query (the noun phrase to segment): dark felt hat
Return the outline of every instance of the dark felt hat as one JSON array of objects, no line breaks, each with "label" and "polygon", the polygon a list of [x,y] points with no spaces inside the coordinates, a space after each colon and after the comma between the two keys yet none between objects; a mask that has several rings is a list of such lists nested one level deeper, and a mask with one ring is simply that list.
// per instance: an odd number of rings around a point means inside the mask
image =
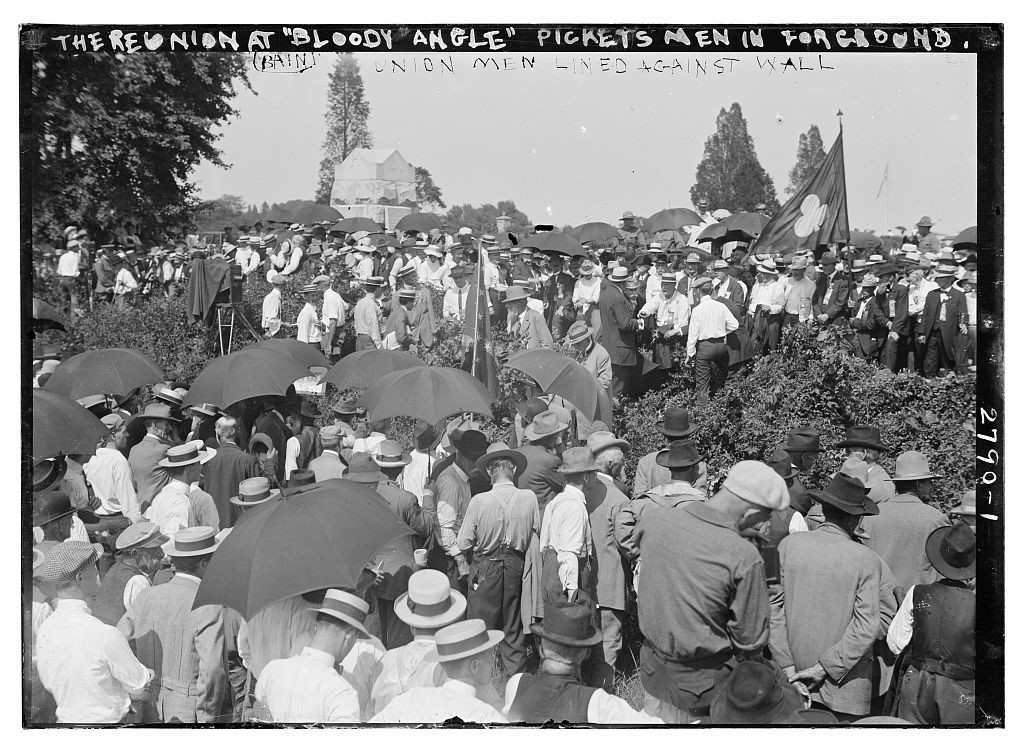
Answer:
[{"label": "dark felt hat", "polygon": [[718,695],[712,701],[710,711],[710,723],[722,725],[755,725],[780,724],[794,722],[794,713],[805,707],[803,698],[795,687],[785,682],[785,677],[781,671],[769,664],[743,660],[721,683]]},{"label": "dark felt hat", "polygon": [[602,634],[594,626],[592,613],[589,607],[576,603],[566,603],[546,604],[542,623],[531,625],[531,632],[542,639],[571,647],[588,648],[602,641]]},{"label": "dark felt hat", "polygon": [[287,484],[288,488],[295,488],[312,484],[317,482],[313,471],[308,469],[298,469],[292,471],[289,476]]},{"label": "dark felt hat", "polygon": [[855,447],[864,447],[874,449],[881,451],[888,451],[889,447],[882,443],[879,429],[873,426],[859,425],[852,425],[847,428],[846,432],[845,439],[837,444],[838,448]]},{"label": "dark felt hat", "polygon": [[663,420],[656,423],[655,426],[661,433],[667,437],[684,438],[695,432],[698,427],[690,422],[687,409],[678,407],[673,407],[666,409]]},{"label": "dark felt hat", "polygon": [[44,490],[56,485],[64,476],[67,469],[67,465],[65,460],[61,455],[60,457],[39,461],[33,465],[32,490],[35,492]]},{"label": "dark felt hat", "polygon": [[671,442],[666,450],[659,451],[655,458],[655,462],[660,466],[667,468],[687,468],[699,464],[704,458],[692,440],[685,439]]},{"label": "dark felt hat", "polygon": [[766,462],[774,470],[785,480],[795,478],[800,472],[793,463],[790,455],[787,451],[780,447],[774,451]]},{"label": "dark felt hat", "polygon": [[75,513],[76,509],[71,503],[69,496],[65,492],[55,491],[47,491],[35,494],[33,505],[33,525],[42,526],[46,524]]},{"label": "dark felt hat", "polygon": [[941,527],[933,531],[926,540],[926,554],[929,561],[939,574],[946,578],[956,580],[967,580],[976,576],[976,534],[964,521],[959,521],[953,525]]},{"label": "dark felt hat", "polygon": [[799,428],[789,432],[785,443],[780,446],[782,450],[789,452],[823,452],[820,441],[820,435],[818,431],[812,428]]},{"label": "dark felt hat", "polygon": [[878,515],[878,508],[875,502],[868,498],[867,491],[863,483],[858,479],[841,472],[836,474],[824,490],[810,490],[806,493],[821,503],[830,505],[850,515]]}]

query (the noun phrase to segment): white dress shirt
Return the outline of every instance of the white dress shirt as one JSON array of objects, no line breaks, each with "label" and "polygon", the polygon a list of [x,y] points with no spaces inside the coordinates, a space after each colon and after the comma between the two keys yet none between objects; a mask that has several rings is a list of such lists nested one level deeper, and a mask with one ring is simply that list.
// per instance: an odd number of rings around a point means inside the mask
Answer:
[{"label": "white dress shirt", "polygon": [[285,262],[285,267],[279,272],[284,275],[290,275],[296,271],[303,255],[302,249],[298,246],[293,246],[291,253]]},{"label": "white dress shirt", "polygon": [[78,276],[80,267],[80,256],[77,251],[71,250],[63,253],[60,257],[58,261],[57,271],[59,276],[73,278]]},{"label": "white dress shirt", "polygon": [[261,327],[272,335],[277,333],[280,328],[281,322],[281,293],[279,287],[274,287],[265,297],[263,301]]},{"label": "white dress shirt", "polygon": [[[610,694],[602,689],[596,689],[587,705],[587,722],[599,724],[661,724],[663,721],[644,712],[635,711],[624,699]],[[503,712],[507,716],[516,696],[520,681],[523,674],[519,673],[512,676],[507,683],[505,690],[505,702]]]},{"label": "white dress shirt", "polygon": [[784,288],[779,280],[766,283],[756,282],[751,290],[748,312],[752,317],[759,306],[768,306],[770,315],[782,312],[785,302]]},{"label": "white dress shirt", "polygon": [[188,526],[188,522],[190,506],[190,486],[177,479],[172,479],[154,498],[151,504],[145,513],[146,519],[158,525],[160,532],[172,538],[179,530]]},{"label": "white dress shirt", "polygon": [[297,461],[300,454],[301,448],[300,442],[296,436],[290,436],[286,443],[286,448],[284,468],[284,478],[287,481],[291,473],[298,469]]},{"label": "white dress shirt", "polygon": [[459,680],[449,680],[439,687],[417,687],[396,697],[386,708],[371,719],[369,723],[440,723],[450,718],[458,717],[467,722],[482,723],[507,723],[505,716],[490,705],[476,697],[476,688]]},{"label": "white dress shirt", "polygon": [[34,643],[37,636],[39,628],[44,621],[54,612],[49,603],[45,601],[40,601],[32,600],[32,637]]},{"label": "white dress shirt", "polygon": [[307,301],[298,315],[296,327],[297,331],[297,341],[304,343],[320,343],[322,336],[319,326],[319,321],[315,307],[311,303]]},{"label": "white dress shirt", "polygon": [[572,300],[574,306],[581,305],[585,308],[589,305],[596,306],[599,300],[601,284],[601,278],[596,274],[590,277],[582,276],[576,281],[573,291]]},{"label": "white dress shirt", "polygon": [[417,450],[410,451],[411,462],[405,466],[397,481],[399,487],[415,495],[418,503],[422,506],[422,498],[426,481],[429,475],[429,468],[437,463],[437,457],[429,452]]},{"label": "white dress shirt", "polygon": [[484,285],[486,289],[494,289],[500,291],[507,290],[507,285],[502,281],[502,277],[497,266],[485,259],[483,265],[483,271]]},{"label": "white dress shirt", "polygon": [[326,289],[323,294],[323,300],[321,310],[321,319],[327,326],[332,318],[336,320],[339,329],[345,321],[345,316],[348,306],[340,294],[332,289]]},{"label": "white dress shirt", "polygon": [[540,548],[542,552],[549,547],[554,548],[559,564],[558,574],[564,589],[570,592],[578,589],[579,558],[588,558],[592,544],[591,527],[584,494],[578,487],[567,484],[563,490],[551,500],[544,513],[540,536]]},{"label": "white dress shirt", "polygon": [[92,615],[85,602],[77,599],[59,599],[53,613],[40,624],[35,645],[37,666],[42,684],[54,697],[57,704],[56,717],[60,723],[118,723],[130,709],[130,692],[141,690],[151,678],[151,672],[134,655],[125,637],[117,628],[105,624]]},{"label": "white dress shirt", "polygon": [[923,278],[917,286],[907,284],[908,292],[908,315],[920,314],[924,308],[927,295],[931,290],[939,288],[936,282]]},{"label": "white dress shirt", "polygon": [[720,302],[705,295],[694,308],[690,318],[689,329],[687,340],[687,356],[691,357],[695,355],[697,343],[701,340],[712,338],[723,338],[729,333],[738,329],[739,325],[735,318],[726,306]]},{"label": "white dress shirt", "polygon": [[447,319],[455,319],[464,320],[466,303],[470,294],[470,289],[466,284],[461,287],[451,288],[446,291],[443,302],[443,317]]},{"label": "white dress shirt", "polygon": [[151,586],[149,578],[141,574],[137,574],[130,578],[127,583],[123,592],[122,599],[126,611],[141,591]]},{"label": "white dress shirt", "polygon": [[96,452],[84,465],[84,474],[101,506],[98,515],[111,515],[120,512],[134,523],[141,519],[141,513],[132,479],[132,472],[127,459],[117,448],[99,447]]},{"label": "white dress shirt", "polygon": [[908,589],[902,602],[887,631],[886,642],[889,649],[894,655],[899,655],[909,644],[913,634],[914,616],[913,590],[916,586],[912,585]]},{"label": "white dress shirt", "polygon": [[373,258],[368,256],[359,260],[356,266],[355,275],[361,281],[373,276]]},{"label": "white dress shirt", "polygon": [[380,640],[375,637],[361,635],[342,661],[339,671],[357,692],[361,721],[365,722],[373,715],[372,706],[372,689],[381,672],[382,661],[387,651]]},{"label": "white dress shirt", "polygon": [[133,275],[126,267],[122,267],[118,271],[115,277],[114,293],[122,295],[134,291],[138,289],[138,283]]},{"label": "white dress shirt", "polygon": [[800,322],[808,322],[812,316],[812,299],[816,289],[814,282],[805,277],[798,280],[788,276],[780,280],[785,296],[785,310],[787,314],[797,315]]},{"label": "white dress shirt", "polygon": [[666,325],[670,327],[665,336],[681,335],[689,322],[691,313],[690,304],[686,295],[674,291],[671,297],[666,297],[664,293],[659,291],[655,299],[646,303],[641,309],[640,314],[644,316],[655,314],[656,324],[659,328]]},{"label": "white dress shirt", "polygon": [[237,249],[235,256],[235,262],[240,266],[243,276],[247,276],[257,269],[261,259],[259,253],[247,247]]},{"label": "white dress shirt", "polygon": [[266,665],[257,682],[255,697],[268,708],[275,722],[292,723],[360,723],[358,695],[353,686],[335,670],[334,657],[328,653],[308,646],[303,648],[300,654],[291,658],[274,660]]},{"label": "white dress shirt", "polygon": [[417,268],[417,275],[420,282],[421,283],[440,288],[444,286],[450,272],[450,268],[443,262],[439,261],[436,268],[431,266],[431,262],[426,261],[419,264]]},{"label": "white dress shirt", "polygon": [[409,644],[386,651],[382,660],[380,672],[373,686],[371,710],[374,714],[382,712],[398,696],[416,687],[432,687],[439,686],[445,681],[445,676],[438,663],[425,661],[426,655],[436,649],[434,636],[418,635]]}]

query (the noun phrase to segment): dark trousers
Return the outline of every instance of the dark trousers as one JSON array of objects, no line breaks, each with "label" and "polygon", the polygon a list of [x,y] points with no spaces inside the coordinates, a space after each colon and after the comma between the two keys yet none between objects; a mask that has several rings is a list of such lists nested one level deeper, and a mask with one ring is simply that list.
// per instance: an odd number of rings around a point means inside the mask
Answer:
[{"label": "dark trousers", "polygon": [[926,378],[934,378],[940,369],[953,370],[957,369],[957,362],[948,356],[946,345],[941,332],[935,331],[928,336],[925,345],[923,367],[923,373]]},{"label": "dark trousers", "polygon": [[629,389],[634,365],[622,365],[612,364],[611,396],[613,400],[617,400],[621,399],[622,395],[629,392]]},{"label": "dark trousers", "polygon": [[697,342],[694,363],[695,390],[698,394],[705,393],[712,395],[723,386],[728,373],[729,355],[729,350],[723,339],[706,339]]},{"label": "dark trousers", "polygon": [[480,555],[473,559],[470,569],[467,619],[483,619],[488,629],[503,630],[505,637],[498,647],[498,652],[505,670],[509,676],[524,670],[526,663],[525,635],[521,618],[522,583],[525,554],[506,547],[486,556]]},{"label": "dark trousers", "polygon": [[899,363],[901,348],[905,343],[904,339],[894,340],[887,336],[885,339],[881,349],[880,360],[881,365],[894,373],[899,372]]},{"label": "dark trousers", "polygon": [[919,669],[911,664],[903,676],[899,688],[896,706],[896,716],[914,723],[929,725],[974,725],[976,721],[975,710],[975,684],[973,679],[960,681]]},{"label": "dark trousers", "polygon": [[361,333],[357,334],[356,343],[356,350],[358,351],[372,349],[377,349],[370,335]]},{"label": "dark trousers", "polygon": [[376,601],[381,633],[380,638],[386,649],[392,649],[403,646],[411,642],[413,638],[410,627],[394,614],[394,601],[377,597]]}]

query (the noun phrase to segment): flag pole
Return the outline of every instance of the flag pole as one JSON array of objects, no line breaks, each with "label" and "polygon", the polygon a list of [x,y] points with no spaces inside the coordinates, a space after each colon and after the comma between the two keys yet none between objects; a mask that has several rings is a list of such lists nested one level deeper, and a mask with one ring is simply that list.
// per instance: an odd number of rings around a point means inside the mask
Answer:
[{"label": "flag pole", "polygon": [[[843,142],[843,148],[841,152],[843,160],[843,192],[846,203],[846,209],[844,215],[844,226],[846,245],[846,260],[849,288],[848,304],[854,290],[854,282],[852,269],[853,263],[850,241],[849,216],[849,198],[846,184],[845,173],[845,142]],[[843,113],[841,109],[836,112],[839,119],[840,135],[841,140],[843,136],[843,126],[842,121]]]},{"label": "flag pole", "polygon": [[[477,286],[475,291],[476,295],[476,300],[475,304],[476,310],[477,320],[480,320],[480,303],[481,289],[483,285],[482,243],[478,245],[477,251],[478,255],[477,259],[476,278]],[[474,328],[473,347],[471,365],[471,374],[477,378],[477,359],[479,351],[479,341],[481,330],[478,323],[474,320]]]}]

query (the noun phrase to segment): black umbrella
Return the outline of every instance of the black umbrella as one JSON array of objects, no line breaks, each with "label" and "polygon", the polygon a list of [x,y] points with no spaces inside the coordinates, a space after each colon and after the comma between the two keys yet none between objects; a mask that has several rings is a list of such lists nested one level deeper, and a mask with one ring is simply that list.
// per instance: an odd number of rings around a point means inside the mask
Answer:
[{"label": "black umbrella", "polygon": [[64,395],[37,388],[33,390],[32,414],[33,432],[31,454],[33,462],[62,455],[95,454],[98,440],[108,434],[106,426],[93,414],[78,403]]},{"label": "black umbrella", "polygon": [[43,300],[33,297],[33,328],[36,330],[42,330],[50,328],[65,330],[63,319],[59,312],[51,305]]},{"label": "black umbrella", "polygon": [[395,226],[396,230],[405,231],[429,232],[434,229],[441,230],[442,226],[440,218],[434,214],[430,213],[413,213],[402,217]]}]

